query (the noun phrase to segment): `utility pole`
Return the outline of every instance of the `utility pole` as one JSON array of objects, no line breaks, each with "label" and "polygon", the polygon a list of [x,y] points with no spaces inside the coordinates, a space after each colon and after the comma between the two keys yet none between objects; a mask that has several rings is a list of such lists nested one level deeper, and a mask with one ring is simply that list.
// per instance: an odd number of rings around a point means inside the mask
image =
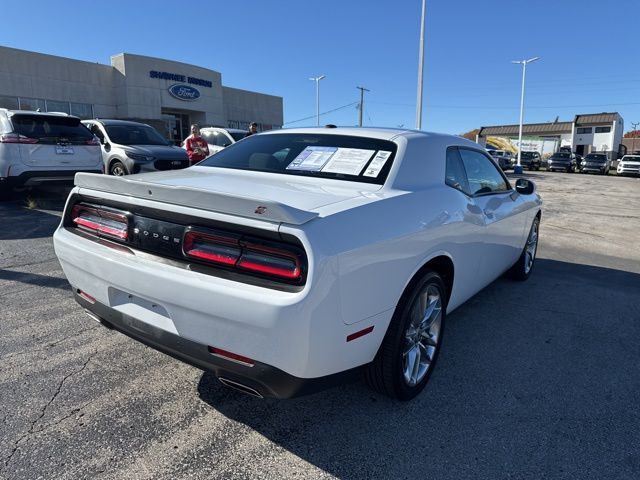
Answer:
[{"label": "utility pole", "polygon": [[364,91],[365,91],[369,92],[370,90],[366,88],[358,86],[355,88],[360,89],[360,90],[359,121],[359,127],[362,127],[363,123],[363,119],[364,99]]},{"label": "utility pole", "polygon": [[423,84],[423,74],[424,52],[424,34],[425,26],[426,4],[426,0],[422,0],[422,5],[421,28],[420,33],[419,56],[418,85],[416,108],[416,129],[420,130],[422,123],[422,106]]}]

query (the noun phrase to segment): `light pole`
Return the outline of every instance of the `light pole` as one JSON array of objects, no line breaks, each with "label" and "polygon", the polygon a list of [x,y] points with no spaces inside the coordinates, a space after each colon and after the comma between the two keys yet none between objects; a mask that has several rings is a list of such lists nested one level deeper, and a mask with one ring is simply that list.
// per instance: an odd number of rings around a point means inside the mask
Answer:
[{"label": "light pole", "polygon": [[523,65],[522,74],[521,103],[520,108],[519,135],[517,164],[514,169],[514,173],[518,174],[522,174],[523,170],[521,164],[522,142],[523,119],[524,107],[525,83],[526,69],[526,65],[535,61],[541,57],[534,57],[527,60],[513,61],[511,62],[515,64],[519,64]]},{"label": "light pole", "polygon": [[422,5],[421,28],[420,33],[419,56],[418,85],[416,108],[416,129],[421,129],[422,119],[422,105],[423,83],[423,74],[424,52],[424,33],[425,27],[426,5],[426,0],[422,0]]},{"label": "light pole", "polygon": [[308,79],[316,82],[316,114],[317,126],[321,125],[320,124],[319,119],[320,114],[319,111],[319,82],[327,76],[324,75],[320,75],[322,76],[315,77],[311,77]]}]

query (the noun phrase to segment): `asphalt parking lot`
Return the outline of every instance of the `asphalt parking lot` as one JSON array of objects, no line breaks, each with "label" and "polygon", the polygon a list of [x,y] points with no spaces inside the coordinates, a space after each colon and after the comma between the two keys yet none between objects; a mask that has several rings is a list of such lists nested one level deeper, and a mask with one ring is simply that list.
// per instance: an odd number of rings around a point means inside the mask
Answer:
[{"label": "asphalt parking lot", "polygon": [[399,404],[371,392],[362,382],[341,386],[315,395],[286,401],[259,400],[225,388],[209,375],[104,328],[88,318],[76,304],[53,251],[51,236],[59,220],[65,193],[44,190],[18,194],[0,206],[0,478],[19,479],[334,478],[555,478],[640,479],[640,216],[640,179],[542,172],[529,172],[545,201],[538,260],[531,278],[526,284],[499,279],[449,316],[441,356],[427,389],[413,402]]}]

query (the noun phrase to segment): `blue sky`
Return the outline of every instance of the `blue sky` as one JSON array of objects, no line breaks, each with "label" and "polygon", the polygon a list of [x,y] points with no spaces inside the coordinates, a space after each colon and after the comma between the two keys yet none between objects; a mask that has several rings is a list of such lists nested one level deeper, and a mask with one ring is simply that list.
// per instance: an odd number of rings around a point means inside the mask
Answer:
[{"label": "blue sky", "polygon": [[[123,1],[96,2],[76,1],[55,2],[41,1],[3,3],[3,27],[0,31],[0,45],[107,64],[111,55],[126,52],[186,62],[219,71],[225,85],[283,96],[285,126],[315,125],[315,84],[307,78],[323,74],[327,77],[321,81],[321,113],[359,101],[357,86],[366,86],[364,125],[415,127],[419,28],[421,0],[372,1],[326,0],[320,2],[249,0],[231,2],[211,1],[207,2]],[[537,56],[542,58],[527,69],[526,123],[569,119],[579,113],[620,111],[629,130],[632,122],[640,122],[640,72],[638,30],[640,2],[636,0],[599,1],[595,0],[483,0],[427,0],[423,129],[451,133],[461,133],[480,126],[518,122],[520,93],[521,67],[509,61]],[[359,117],[355,104],[321,116],[322,124],[355,125]]]}]

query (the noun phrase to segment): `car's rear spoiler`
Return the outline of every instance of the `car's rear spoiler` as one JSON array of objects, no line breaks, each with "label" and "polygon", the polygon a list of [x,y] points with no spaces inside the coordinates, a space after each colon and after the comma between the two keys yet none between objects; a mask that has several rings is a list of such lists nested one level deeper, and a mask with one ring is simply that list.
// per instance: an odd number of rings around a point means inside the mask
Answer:
[{"label": "car's rear spoiler", "polygon": [[171,186],[150,182],[141,181],[130,178],[88,173],[76,173],[75,178],[75,185],[81,188],[124,195],[215,212],[234,215],[266,221],[287,223],[297,225],[305,223],[318,216],[318,214],[292,207],[276,201],[261,199],[181,186]]}]

